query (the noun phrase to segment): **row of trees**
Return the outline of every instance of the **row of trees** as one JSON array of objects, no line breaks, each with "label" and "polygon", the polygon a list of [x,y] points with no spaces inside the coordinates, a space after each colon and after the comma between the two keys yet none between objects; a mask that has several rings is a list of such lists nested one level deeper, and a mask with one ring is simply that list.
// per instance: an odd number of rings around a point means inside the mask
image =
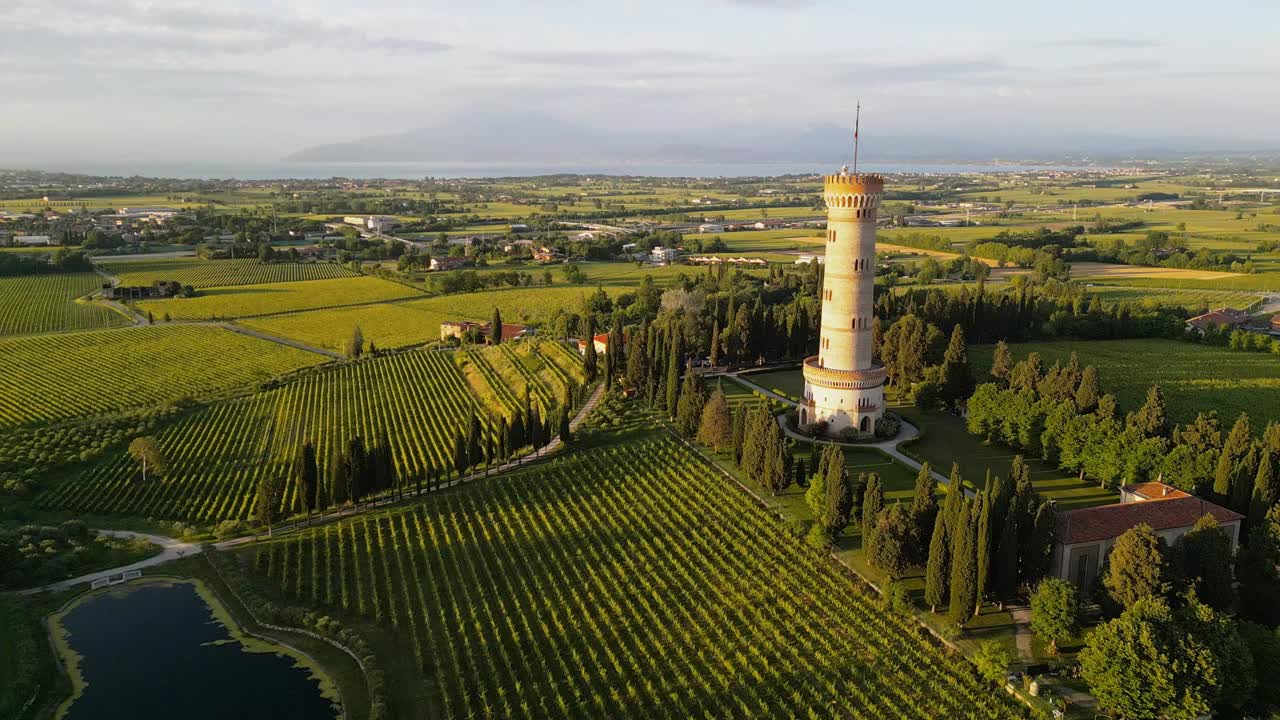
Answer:
[{"label": "row of trees", "polygon": [[1007,345],[999,344],[993,358],[992,381],[978,386],[967,404],[969,431],[1042,457],[1064,469],[1094,477],[1111,486],[1158,477],[1181,490],[1202,496],[1211,492],[1222,503],[1256,521],[1280,500],[1280,424],[1270,423],[1256,439],[1247,414],[1241,414],[1225,434],[1214,411],[1201,412],[1191,423],[1179,426],[1169,420],[1164,394],[1158,385],[1150,387],[1144,405],[1120,418],[1113,395],[1102,393],[1098,373],[1094,367],[1081,368],[1074,352],[1066,365],[1054,364],[1046,373],[1037,352],[1014,364]]}]

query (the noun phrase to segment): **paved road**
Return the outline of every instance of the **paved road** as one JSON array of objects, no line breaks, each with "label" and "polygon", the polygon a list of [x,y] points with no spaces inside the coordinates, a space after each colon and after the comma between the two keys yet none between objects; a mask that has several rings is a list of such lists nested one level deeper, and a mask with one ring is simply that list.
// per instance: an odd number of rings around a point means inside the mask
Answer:
[{"label": "paved road", "polygon": [[287,346],[306,351],[327,356],[336,359],[342,359],[343,355],[333,351],[309,345],[290,339],[270,334],[231,323],[207,323],[221,327],[230,331]]},{"label": "paved road", "polygon": [[100,579],[133,570],[137,570],[161,564],[184,557],[198,554],[202,551],[199,545],[185,542],[169,537],[127,531],[97,530],[97,533],[113,537],[143,538],[162,547],[162,552],[152,557],[130,564],[99,571],[40,587],[23,590],[21,594],[31,594],[44,591],[60,591],[69,589],[80,584],[88,584]]}]

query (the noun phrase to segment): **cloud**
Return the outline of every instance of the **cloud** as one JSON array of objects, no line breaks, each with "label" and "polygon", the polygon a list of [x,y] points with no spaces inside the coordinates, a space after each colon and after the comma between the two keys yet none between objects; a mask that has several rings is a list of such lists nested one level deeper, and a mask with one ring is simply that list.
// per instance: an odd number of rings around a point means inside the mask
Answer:
[{"label": "cloud", "polygon": [[819,0],[723,0],[726,4],[743,7],[766,9],[792,9],[809,7],[818,4]]},{"label": "cloud", "polygon": [[545,50],[503,51],[496,53],[500,57],[521,62],[537,64],[593,67],[604,66],[612,67],[642,63],[647,65],[664,62],[681,63],[719,61],[724,57],[693,51],[660,49],[656,50],[576,50],[551,51]]},{"label": "cloud", "polygon": [[292,13],[268,15],[239,9],[215,10],[193,5],[166,5],[104,2],[100,0],[54,0],[38,3],[27,0],[18,0],[10,21],[0,35],[20,43],[24,36],[47,36],[73,42],[77,49],[179,50],[194,51],[202,50],[232,54],[250,54],[297,46],[360,49],[369,51],[431,53],[450,49],[447,43],[417,37],[372,33],[347,23],[321,21]]},{"label": "cloud", "polygon": [[1003,82],[1014,68],[1001,59],[992,57],[938,59],[917,62],[897,63],[880,63],[868,62],[846,63],[836,66],[836,74],[846,80],[862,82],[895,83],[923,83],[945,81],[980,81],[985,84],[995,81]]},{"label": "cloud", "polygon": [[1094,49],[1111,49],[1115,50],[1132,49],[1144,49],[1161,47],[1164,43],[1140,38],[1112,37],[1093,37],[1091,38],[1080,38],[1051,41],[1040,43],[1041,47],[1087,48]]}]

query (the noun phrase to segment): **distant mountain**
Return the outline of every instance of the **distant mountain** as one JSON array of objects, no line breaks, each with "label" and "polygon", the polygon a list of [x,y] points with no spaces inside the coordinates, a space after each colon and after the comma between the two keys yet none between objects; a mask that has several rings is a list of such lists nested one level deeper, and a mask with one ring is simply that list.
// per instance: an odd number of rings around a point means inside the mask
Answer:
[{"label": "distant mountain", "polygon": [[[847,157],[852,140],[850,129],[826,123],[800,128],[727,128],[684,133],[621,131],[587,126],[535,111],[517,113],[476,108],[434,126],[306,148],[285,157],[288,162],[429,162],[490,164],[691,163],[833,163]],[[1186,138],[1137,138],[1087,134],[992,141],[972,137],[910,136],[863,136],[864,157],[880,162],[971,162],[995,159],[1057,161],[1067,158],[1118,159],[1127,158],[1166,159],[1195,154],[1235,154],[1250,151],[1248,144]]]}]

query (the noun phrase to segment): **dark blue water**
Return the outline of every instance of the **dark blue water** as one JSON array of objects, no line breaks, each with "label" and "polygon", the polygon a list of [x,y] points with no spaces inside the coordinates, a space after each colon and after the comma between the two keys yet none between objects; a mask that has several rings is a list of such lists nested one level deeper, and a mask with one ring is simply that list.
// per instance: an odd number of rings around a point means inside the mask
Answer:
[{"label": "dark blue water", "polygon": [[230,636],[191,584],[142,585],[122,593],[96,595],[75,607],[61,620],[73,649],[81,655],[80,669],[88,687],[71,705],[67,720],[99,720],[124,717],[133,720],[256,720],[313,720],[333,718],[335,713],[306,669],[294,666],[293,659],[275,654],[246,652]]}]

